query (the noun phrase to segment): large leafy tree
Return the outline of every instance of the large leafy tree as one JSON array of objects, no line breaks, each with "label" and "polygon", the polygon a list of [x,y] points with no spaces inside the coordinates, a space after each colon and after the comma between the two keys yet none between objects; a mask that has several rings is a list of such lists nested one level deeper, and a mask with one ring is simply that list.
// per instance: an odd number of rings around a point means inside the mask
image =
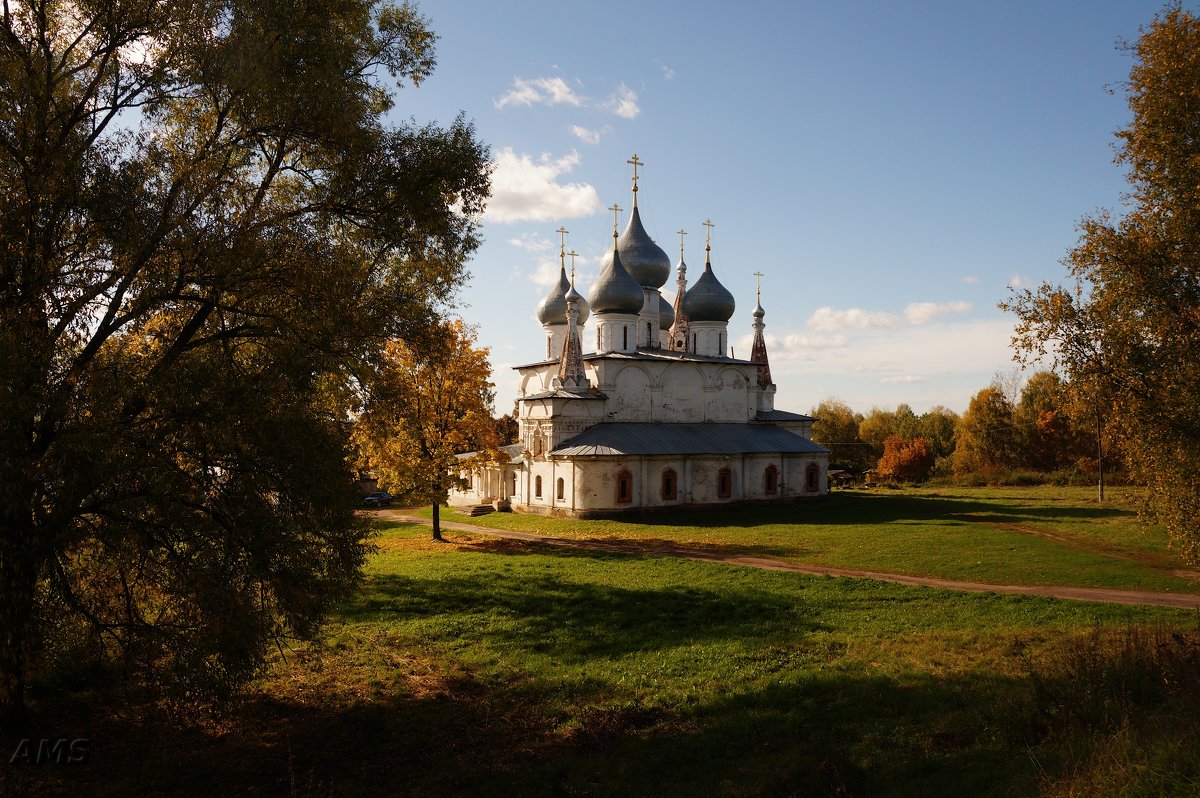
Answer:
[{"label": "large leafy tree", "polygon": [[1118,220],[1105,213],[1083,219],[1079,242],[1064,261],[1075,281],[1072,287],[1051,285],[1018,292],[1004,305],[1020,317],[1014,343],[1028,359],[1050,354],[1074,385],[1088,395],[1100,428],[1120,426],[1123,449],[1131,470],[1148,488],[1148,511],[1165,523],[1187,560],[1200,561],[1200,338],[1200,20],[1176,4],[1155,17],[1132,47],[1135,60],[1126,89],[1132,120],[1121,132],[1116,163],[1127,168],[1132,189],[1126,198],[1126,212]]},{"label": "large leafy tree", "polygon": [[1015,460],[1017,440],[1014,423],[1014,410],[1003,389],[996,383],[977,393],[971,400],[967,410],[959,420],[955,436],[956,446],[953,456],[953,466],[956,473],[965,474],[1009,467]]},{"label": "large leafy tree", "polygon": [[[354,437],[364,465],[403,501],[430,503],[433,509],[433,538],[441,541],[440,508],[461,473],[486,460],[499,458],[496,424],[491,416],[494,394],[487,348],[477,347],[476,331],[456,319],[433,324],[423,336],[411,343],[396,340],[388,345],[381,365],[368,384],[365,405],[355,427]],[[464,459],[458,456],[469,453],[474,456]]]},{"label": "large leafy tree", "polygon": [[363,529],[349,509],[344,407],[347,383],[370,370],[385,342],[424,328],[462,279],[488,186],[487,153],[461,119],[446,128],[387,123],[395,86],[421,81],[433,68],[433,34],[413,9],[358,0],[31,0],[4,4],[0,25],[0,714],[18,715],[31,665],[69,641],[199,696],[216,695],[252,675],[274,635],[310,631],[329,601],[353,583],[363,558]]}]

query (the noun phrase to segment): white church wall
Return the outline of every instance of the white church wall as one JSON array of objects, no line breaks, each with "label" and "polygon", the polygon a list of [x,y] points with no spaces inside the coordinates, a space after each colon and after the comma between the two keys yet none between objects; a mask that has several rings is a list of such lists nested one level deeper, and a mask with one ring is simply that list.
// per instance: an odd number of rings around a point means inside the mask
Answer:
[{"label": "white church wall", "polygon": [[725,367],[718,372],[712,383],[707,415],[707,420],[714,421],[743,422],[748,421],[749,398],[748,389],[750,384],[748,375],[741,368]]},{"label": "white church wall", "polygon": [[661,398],[653,406],[654,420],[658,421],[683,423],[704,421],[705,415],[705,387],[708,381],[700,368],[690,363],[681,363],[667,371],[662,382]]}]

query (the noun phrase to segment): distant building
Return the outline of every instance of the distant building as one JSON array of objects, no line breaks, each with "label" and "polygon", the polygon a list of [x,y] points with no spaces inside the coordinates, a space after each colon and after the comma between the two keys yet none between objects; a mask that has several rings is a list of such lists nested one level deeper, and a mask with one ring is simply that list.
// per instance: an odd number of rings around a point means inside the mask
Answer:
[{"label": "distant building", "polygon": [[730,322],[736,301],[714,274],[708,238],[704,271],[689,290],[681,242],[674,302],[668,302],[660,292],[671,273],[670,257],[646,234],[637,207],[637,159],[634,155],[634,202],[628,225],[618,239],[614,222],[614,245],[585,301],[566,274],[565,245],[560,249],[560,279],[537,307],[546,342],[546,360],[515,368],[521,377],[518,403],[519,443],[505,448],[507,462],[489,464],[470,474],[470,489],[451,493],[450,504],[461,506],[496,504],[524,512],[583,517],[629,510],[815,497],[828,493],[828,450],[811,441],[812,417],[774,409],[775,395],[763,333],[765,313],[759,300],[752,314],[754,337],[750,361],[728,356]]}]

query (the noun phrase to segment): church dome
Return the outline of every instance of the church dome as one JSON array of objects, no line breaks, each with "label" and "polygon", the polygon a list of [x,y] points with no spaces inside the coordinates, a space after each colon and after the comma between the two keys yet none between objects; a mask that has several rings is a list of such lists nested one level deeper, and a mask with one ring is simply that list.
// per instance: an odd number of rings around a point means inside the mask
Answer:
[{"label": "church dome", "polygon": [[[635,204],[627,227],[618,240],[617,245],[623,263],[627,270],[640,285],[653,288],[661,288],[669,278],[671,267],[670,257],[651,238],[642,225],[638,208]],[[611,259],[611,252],[604,256],[603,265]]]},{"label": "church dome", "polygon": [[565,303],[574,302],[578,313],[577,324],[582,326],[590,315],[589,305],[585,298],[571,285],[565,295]]},{"label": "church dome", "polygon": [[567,279],[567,268],[560,268],[558,272],[558,281],[542,299],[537,305],[537,318],[543,324],[567,324],[567,291],[571,286],[571,281]]},{"label": "church dome", "polygon": [[660,294],[659,301],[660,329],[664,330],[669,328],[673,325],[675,316],[673,306]]},{"label": "church dome", "polygon": [[687,290],[683,302],[683,309],[689,321],[696,322],[728,322],[735,310],[735,301],[733,296],[717,279],[712,269],[710,262],[706,262],[705,269],[701,276],[691,288]]},{"label": "church dome", "polygon": [[601,271],[589,293],[589,300],[592,311],[596,314],[611,313],[638,314],[644,305],[644,297],[641,285],[630,274],[624,267],[619,251],[615,250],[602,264]]}]

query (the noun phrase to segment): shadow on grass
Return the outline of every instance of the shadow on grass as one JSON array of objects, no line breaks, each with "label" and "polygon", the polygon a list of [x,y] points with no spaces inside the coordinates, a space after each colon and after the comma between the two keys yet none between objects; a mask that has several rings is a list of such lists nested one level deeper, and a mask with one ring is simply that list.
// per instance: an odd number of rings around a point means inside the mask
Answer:
[{"label": "shadow on grass", "polygon": [[697,542],[683,542],[669,539],[640,537],[627,539],[605,538],[564,538],[564,545],[559,545],[511,539],[492,538],[470,543],[469,551],[505,555],[599,556],[641,554],[656,556],[675,556],[719,559],[732,556],[743,557],[774,558],[797,557],[810,552],[798,545],[786,546]]},{"label": "shadow on grass", "polygon": [[3,782],[17,795],[205,796],[212,795],[378,796],[513,795],[857,795],[890,796],[1034,794],[1035,773],[1023,750],[1029,731],[1024,706],[1014,710],[1012,695],[1025,695],[1022,683],[998,678],[891,678],[827,671],[759,688],[747,688],[694,707],[662,708],[640,699],[618,703],[608,698],[612,685],[587,685],[575,699],[580,705],[569,719],[545,703],[537,688],[464,682],[449,692],[420,697],[400,696],[368,703],[341,703],[327,695],[320,704],[258,696],[239,709],[222,728],[180,728],[110,716],[93,727],[93,754],[86,766],[12,769]]},{"label": "shadow on grass", "polygon": [[944,521],[950,524],[969,523],[968,519],[1000,523],[1019,523],[1059,519],[1072,520],[1136,518],[1136,513],[1125,508],[1075,505],[1030,506],[998,500],[974,500],[955,495],[928,494],[919,496],[885,491],[838,491],[820,499],[793,503],[745,504],[718,508],[706,507],[682,508],[669,514],[654,512],[621,515],[619,520],[646,525],[683,526],[702,528],[723,527],[745,528],[773,524],[804,525],[841,525],[883,524],[901,521]]},{"label": "shadow on grass", "polygon": [[[369,622],[374,623],[457,615],[482,638],[501,645],[520,644],[537,653],[549,653],[562,662],[580,662],[598,657],[613,658],[634,652],[672,648],[690,643],[718,639],[737,639],[757,629],[786,624],[798,633],[826,630],[799,601],[770,592],[724,588],[719,591],[682,585],[655,589],[634,589],[523,572],[517,576],[491,566],[460,576],[417,578],[393,575],[372,576],[359,596],[339,610],[340,619],[349,623]],[[601,565],[613,556],[564,549],[557,553],[572,557],[599,557]]]}]

